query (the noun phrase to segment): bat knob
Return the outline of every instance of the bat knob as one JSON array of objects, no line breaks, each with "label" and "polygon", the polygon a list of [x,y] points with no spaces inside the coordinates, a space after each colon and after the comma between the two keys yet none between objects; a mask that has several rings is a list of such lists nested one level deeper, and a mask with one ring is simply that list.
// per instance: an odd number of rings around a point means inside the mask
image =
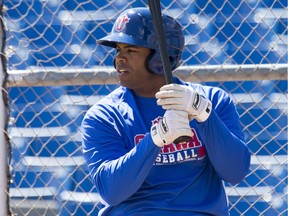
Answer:
[{"label": "bat knob", "polygon": [[175,139],[173,143],[177,144],[183,142],[189,142],[191,138],[192,137],[186,136],[180,136],[182,137],[177,137],[179,138]]}]

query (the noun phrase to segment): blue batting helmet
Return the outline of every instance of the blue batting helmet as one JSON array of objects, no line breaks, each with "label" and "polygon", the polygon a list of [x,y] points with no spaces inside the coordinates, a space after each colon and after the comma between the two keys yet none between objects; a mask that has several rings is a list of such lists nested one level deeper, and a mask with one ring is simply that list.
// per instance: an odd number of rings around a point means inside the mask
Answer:
[{"label": "blue batting helmet", "polygon": [[[156,74],[160,75],[164,74],[161,58],[153,24],[151,17],[149,8],[143,8],[135,8],[129,9],[121,13],[114,24],[111,33],[107,36],[98,40],[97,43],[107,46],[111,47],[116,48],[116,43],[121,43],[143,47],[151,49],[153,51],[146,61],[146,65],[148,70]],[[184,39],[183,32],[180,25],[176,20],[169,16],[164,13],[162,16],[164,31],[166,38],[166,42],[168,50],[169,59],[171,64],[171,71],[175,70],[179,65],[182,57],[182,53],[184,48]]]}]

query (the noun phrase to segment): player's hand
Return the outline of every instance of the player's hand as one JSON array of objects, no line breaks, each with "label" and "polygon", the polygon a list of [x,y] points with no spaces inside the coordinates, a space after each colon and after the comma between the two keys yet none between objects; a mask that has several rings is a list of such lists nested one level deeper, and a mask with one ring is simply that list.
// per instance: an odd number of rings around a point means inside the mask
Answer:
[{"label": "player's hand", "polygon": [[187,136],[192,137],[193,135],[191,128],[189,124],[189,120],[187,114],[188,113],[184,111],[172,110],[167,110],[162,118],[156,123],[151,127],[151,136],[153,141],[156,145],[160,147],[173,143],[173,141],[180,137],[185,136]]},{"label": "player's hand", "polygon": [[196,92],[192,87],[176,84],[170,84],[162,87],[159,92],[156,92],[157,104],[161,106],[166,110],[181,110],[187,112],[190,120],[195,119],[199,122],[203,122],[207,120],[211,113],[212,105],[211,101],[203,97]]}]

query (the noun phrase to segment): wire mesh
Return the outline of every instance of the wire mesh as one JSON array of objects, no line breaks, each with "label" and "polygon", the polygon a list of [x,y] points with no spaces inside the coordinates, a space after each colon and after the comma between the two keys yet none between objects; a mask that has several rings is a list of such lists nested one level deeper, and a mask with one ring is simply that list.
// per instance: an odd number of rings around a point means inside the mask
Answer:
[{"label": "wire mesh", "polygon": [[[6,29],[6,45],[5,52],[9,77],[7,82],[8,88],[10,119],[7,131],[9,135],[12,152],[10,167],[12,178],[8,193],[11,212],[20,215],[96,215],[101,207],[98,194],[92,182],[82,155],[79,126],[84,115],[89,107],[118,87],[117,80],[113,72],[113,60],[114,52],[110,49],[97,45],[96,40],[108,34],[117,16],[124,10],[131,7],[146,6],[146,1],[110,0],[97,1],[87,0],[12,0],[4,2],[3,16]],[[218,86],[229,92],[234,100],[243,124],[247,143],[253,155],[250,171],[244,181],[237,185],[226,184],[231,216],[244,215],[283,215],[287,214],[287,90],[287,0],[212,0],[206,1],[168,0],[161,3],[163,11],[178,19],[184,30],[186,44],[180,69],[175,73],[185,80],[201,82],[210,85]]]}]

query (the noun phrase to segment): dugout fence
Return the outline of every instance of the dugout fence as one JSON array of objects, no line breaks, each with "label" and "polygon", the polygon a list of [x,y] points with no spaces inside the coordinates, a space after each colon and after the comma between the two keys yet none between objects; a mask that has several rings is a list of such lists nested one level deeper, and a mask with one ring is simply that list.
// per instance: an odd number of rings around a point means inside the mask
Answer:
[{"label": "dugout fence", "polygon": [[[114,53],[111,49],[96,45],[95,40],[108,34],[117,16],[124,10],[131,7],[146,6],[146,1],[110,0],[97,1],[87,0],[11,0],[1,2],[3,7],[1,19],[4,29],[2,27],[2,62],[1,81],[2,85],[1,122],[0,183],[1,215],[11,214],[20,215],[96,215],[100,207],[98,194],[93,185],[81,152],[81,133],[79,129],[82,118],[89,107],[118,87],[117,77],[114,72],[112,60]],[[211,0],[207,1],[197,0],[168,0],[161,3],[163,11],[178,19],[184,30],[186,46],[181,66],[174,74],[187,81],[197,82],[220,87],[229,92],[234,100],[244,127],[246,141],[252,154],[252,161],[249,173],[242,183],[235,185],[225,184],[229,199],[231,216],[245,215],[258,216],[287,215],[288,170],[287,165],[287,73],[288,65],[287,0]]]}]

